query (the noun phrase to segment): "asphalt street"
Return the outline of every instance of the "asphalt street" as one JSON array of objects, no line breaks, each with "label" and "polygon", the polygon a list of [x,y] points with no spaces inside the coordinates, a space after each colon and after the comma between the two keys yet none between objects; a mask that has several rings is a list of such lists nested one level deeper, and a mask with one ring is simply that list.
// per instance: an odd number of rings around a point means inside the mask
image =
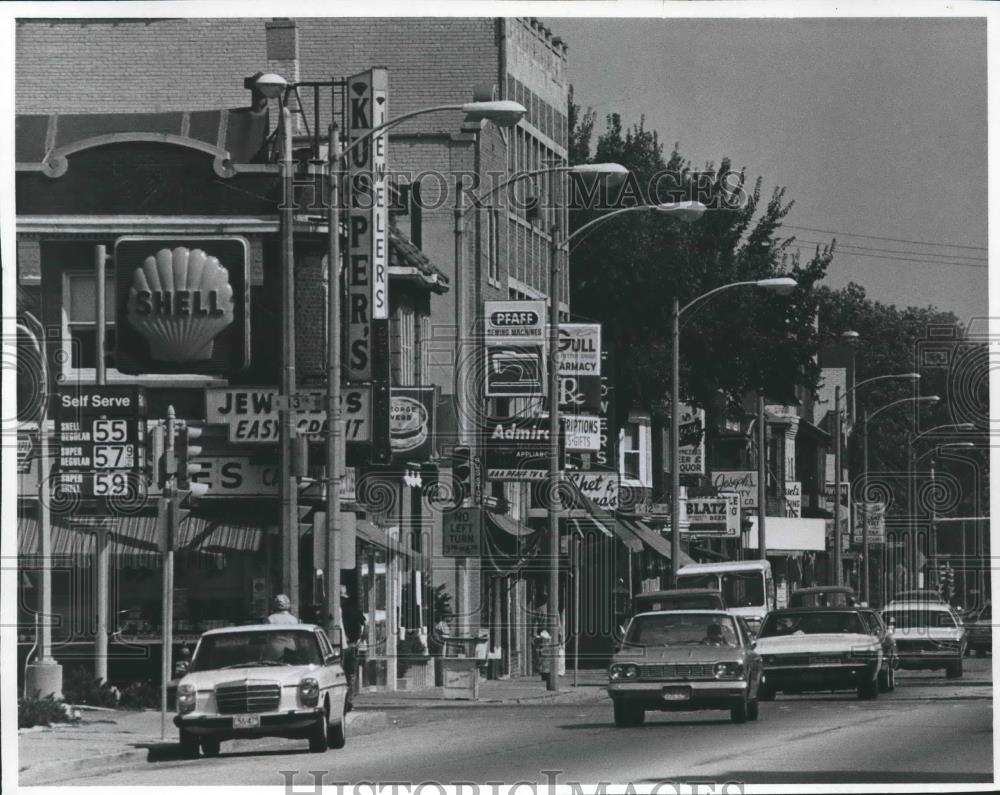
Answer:
[{"label": "asphalt street", "polygon": [[323,783],[385,783],[535,782],[545,784],[616,782],[653,783],[657,782],[836,783],[969,783],[993,781],[991,659],[966,658],[966,677],[958,682],[946,680],[942,672],[901,672],[896,691],[867,703],[849,693],[785,696],[761,705],[760,721],[734,726],[724,712],[650,713],[643,727],[623,729],[613,726],[609,700],[597,689],[588,703],[462,707],[440,706],[391,710],[392,729],[350,742],[345,750],[309,755],[304,742],[275,740],[271,751],[226,754],[214,759],[158,762],[93,774],[101,781],[76,777],[76,783],[109,785],[284,784],[291,774],[296,785],[311,791],[314,778],[309,771],[326,770]]}]

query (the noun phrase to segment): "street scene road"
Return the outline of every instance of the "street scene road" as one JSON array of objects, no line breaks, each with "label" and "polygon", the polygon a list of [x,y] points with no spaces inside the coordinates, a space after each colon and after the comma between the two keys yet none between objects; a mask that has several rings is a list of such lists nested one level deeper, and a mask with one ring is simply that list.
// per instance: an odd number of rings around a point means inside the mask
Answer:
[{"label": "street scene road", "polygon": [[345,749],[312,756],[301,741],[273,740],[252,751],[228,752],[224,743],[220,757],[193,761],[162,761],[73,776],[74,783],[112,785],[285,784],[285,771],[293,771],[295,786],[310,788],[313,770],[325,770],[324,783],[501,782],[569,783],[689,781],[735,781],[758,784],[829,783],[987,782],[993,777],[991,658],[969,658],[964,679],[954,683],[935,672],[900,672],[896,690],[873,701],[859,701],[850,693],[781,696],[762,706],[758,722],[732,726],[727,715],[714,712],[651,715],[641,728],[615,729],[609,699],[594,686],[581,702],[528,705],[442,705],[389,710],[390,729],[349,741]]},{"label": "street scene road", "polygon": [[721,17],[715,4],[620,0],[619,18],[574,15],[592,4],[544,4],[548,17],[493,17],[484,3],[466,16],[386,16],[372,0],[366,16],[122,17],[95,14],[7,18],[17,57],[6,106],[14,108],[15,225],[4,225],[5,342],[17,351],[0,369],[18,412],[1,433],[9,485],[3,501],[5,576],[4,699],[17,702],[17,743],[4,741],[4,791],[15,785],[218,786],[372,784],[372,795],[424,795],[418,785],[524,785],[686,783],[804,787],[994,784],[991,475],[996,419],[989,400],[996,339],[989,316],[988,176],[988,43],[997,4],[969,3],[970,14],[933,0],[915,17],[850,18],[837,6],[799,18]]}]

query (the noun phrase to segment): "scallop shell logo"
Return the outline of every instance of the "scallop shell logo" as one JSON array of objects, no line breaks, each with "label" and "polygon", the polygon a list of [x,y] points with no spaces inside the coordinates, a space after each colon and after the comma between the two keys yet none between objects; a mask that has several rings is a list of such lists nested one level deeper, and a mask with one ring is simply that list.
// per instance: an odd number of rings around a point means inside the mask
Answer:
[{"label": "scallop shell logo", "polygon": [[170,362],[204,361],[212,357],[216,337],[234,321],[234,300],[228,272],[216,257],[206,254],[203,250],[178,247],[172,250],[165,248],[148,257],[134,273],[127,304],[127,315],[130,322],[149,342],[152,360]]}]

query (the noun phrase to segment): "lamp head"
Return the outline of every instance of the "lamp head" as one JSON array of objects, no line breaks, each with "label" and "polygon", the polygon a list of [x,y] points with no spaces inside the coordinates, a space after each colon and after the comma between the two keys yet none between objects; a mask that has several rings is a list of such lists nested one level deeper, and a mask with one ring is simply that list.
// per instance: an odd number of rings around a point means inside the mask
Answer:
[{"label": "lamp head", "polygon": [[657,212],[668,214],[673,218],[686,223],[692,223],[700,219],[707,209],[706,205],[698,201],[680,201],[682,202],[664,203],[655,205],[653,209]]},{"label": "lamp head", "polygon": [[466,121],[476,123],[487,120],[501,127],[511,127],[515,125],[526,115],[527,111],[525,107],[519,103],[508,100],[491,100],[487,101],[475,101],[464,103],[460,109],[466,114]]},{"label": "lamp head", "polygon": [[930,395],[932,396],[927,396],[919,399],[925,402],[932,404],[936,404],[940,402],[940,397],[936,395]]},{"label": "lamp head", "polygon": [[786,295],[792,292],[798,286],[796,281],[790,277],[778,277],[774,278],[761,279],[755,282],[755,286],[769,290],[779,295]]},{"label": "lamp head", "polygon": [[854,345],[858,343],[860,336],[858,332],[851,330],[846,330],[840,335],[842,340],[846,343],[850,345]]},{"label": "lamp head", "polygon": [[[970,422],[965,422],[954,425],[955,429],[959,430],[968,431],[975,430],[976,427],[974,423]],[[967,444],[971,444],[971,442]]]},{"label": "lamp head", "polygon": [[280,75],[273,73],[267,73],[259,75],[255,82],[255,86],[260,93],[265,97],[269,99],[274,99],[280,97],[287,88],[287,81]]},{"label": "lamp head", "polygon": [[624,183],[629,171],[625,166],[611,162],[604,163],[587,163],[575,165],[566,170],[569,174],[573,174],[580,178],[584,184],[592,184],[599,181],[609,188],[617,187]]}]

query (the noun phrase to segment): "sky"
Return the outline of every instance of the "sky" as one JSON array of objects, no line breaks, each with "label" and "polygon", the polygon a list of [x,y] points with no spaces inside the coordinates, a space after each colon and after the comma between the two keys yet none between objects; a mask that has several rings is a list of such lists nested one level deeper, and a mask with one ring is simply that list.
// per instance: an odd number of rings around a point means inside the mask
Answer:
[{"label": "sky", "polygon": [[749,178],[763,177],[763,198],[777,185],[796,203],[785,222],[784,233],[802,241],[802,257],[836,237],[838,249],[824,283],[836,288],[855,280],[872,299],[901,306],[933,306],[954,312],[964,322],[987,314],[987,23],[981,19],[545,19],[546,24],[569,43],[569,76],[579,104],[598,112],[594,142],[607,114],[618,111],[628,126],[645,116],[647,129],[657,130],[668,155],[673,143],[696,166],[730,157],[734,168],[746,167]]}]

